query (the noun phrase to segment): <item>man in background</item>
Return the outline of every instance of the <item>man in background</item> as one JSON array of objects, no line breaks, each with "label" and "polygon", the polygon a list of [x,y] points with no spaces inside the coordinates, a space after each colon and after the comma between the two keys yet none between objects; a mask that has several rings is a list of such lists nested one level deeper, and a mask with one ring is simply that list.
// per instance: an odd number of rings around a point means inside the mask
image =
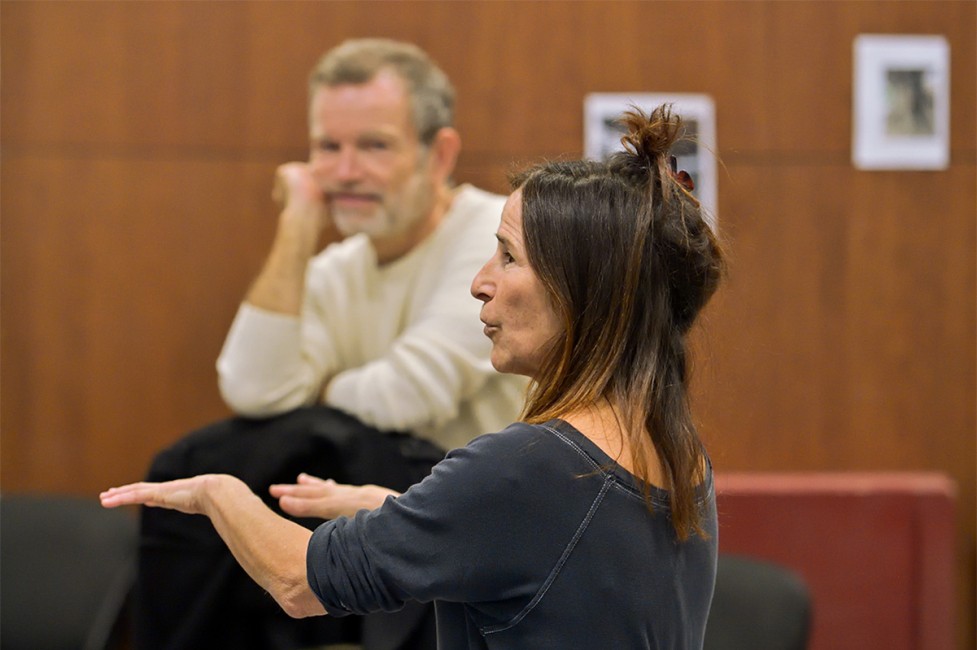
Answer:
[{"label": "man in background", "polygon": [[[310,77],[310,160],[285,164],[277,170],[274,194],[283,206],[269,257],[239,308],[217,363],[221,395],[237,417],[191,433],[155,457],[147,480],[160,481],[203,473],[233,473],[280,510],[312,528],[323,519],[371,508],[422,479],[448,449],[466,444],[474,436],[500,429],[519,416],[524,381],[495,373],[489,360],[490,346],[478,318],[480,304],[469,296],[470,281],[492,253],[504,198],[467,185],[456,188],[450,179],[462,144],[453,126],[454,92],[445,74],[417,47],[380,38],[345,41],[322,57]],[[419,605],[391,615],[372,615],[352,624],[346,619],[291,620],[242,572],[207,520],[158,509],[143,509],[135,611],[136,648],[305,648],[343,641],[359,641],[369,650],[434,648],[433,609]]]}]

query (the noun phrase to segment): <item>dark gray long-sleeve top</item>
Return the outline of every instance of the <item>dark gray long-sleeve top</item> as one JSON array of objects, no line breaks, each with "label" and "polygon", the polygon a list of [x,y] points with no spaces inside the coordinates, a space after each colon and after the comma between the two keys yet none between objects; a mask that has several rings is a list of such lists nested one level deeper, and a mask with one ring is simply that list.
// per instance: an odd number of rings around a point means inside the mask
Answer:
[{"label": "dark gray long-sleeve top", "polygon": [[330,615],[398,610],[407,600],[435,601],[440,649],[444,650],[485,649],[700,649],[715,579],[717,544],[716,511],[711,471],[699,491],[707,537],[678,542],[670,520],[667,492],[653,490],[654,513],[649,513],[636,480],[569,424],[556,419],[543,425],[513,424],[501,432],[479,437],[466,447],[452,451],[426,479],[397,498],[389,497],[381,508],[325,523],[314,532],[307,554],[309,583]]}]

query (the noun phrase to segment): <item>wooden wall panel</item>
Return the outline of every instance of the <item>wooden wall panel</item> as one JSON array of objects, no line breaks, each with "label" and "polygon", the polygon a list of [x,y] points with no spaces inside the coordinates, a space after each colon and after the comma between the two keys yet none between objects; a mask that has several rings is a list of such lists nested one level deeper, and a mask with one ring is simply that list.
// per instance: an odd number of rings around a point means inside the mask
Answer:
[{"label": "wooden wall panel", "polygon": [[[817,3],[739,2],[660,3],[622,2],[536,3],[428,3],[373,2],[367,8],[345,3],[143,3],[136,7],[120,3],[10,3],[4,12],[15,21],[4,30],[4,49],[31,66],[5,65],[5,85],[31,97],[32,103],[8,102],[3,120],[18,137],[39,144],[115,147],[150,146],[243,152],[296,146],[304,141],[305,76],[311,63],[328,44],[354,35],[410,36],[443,62],[459,89],[459,119],[469,148],[505,155],[579,152],[582,130],[579,103],[586,92],[632,90],[711,93],[719,99],[720,143],[726,156],[764,151],[794,157],[833,153],[832,162],[844,163],[850,134],[851,40],[859,32],[913,30],[920,33],[945,33],[954,42],[953,61],[961,66],[972,65],[975,52],[967,2],[942,2],[938,12],[928,3],[901,2],[882,12],[874,2],[838,2],[829,10]],[[957,107],[974,104],[974,85],[962,71],[954,76],[953,98]],[[954,111],[952,132],[956,143],[973,142],[975,126],[965,111]]]},{"label": "wooden wall panel", "polygon": [[[916,182],[896,179],[881,193],[869,188],[840,189],[844,172],[830,168],[754,170],[743,167],[736,171],[737,182],[728,194],[752,196],[757,216],[738,218],[734,228],[730,282],[707,315],[707,341],[702,343],[706,377],[699,380],[709,388],[700,396],[705,424],[736,469],[897,468],[939,469],[950,462],[963,472],[974,457],[958,452],[972,448],[974,359],[974,291],[973,263],[974,221],[956,218],[951,202],[977,202],[967,168],[947,172],[961,190],[953,199],[921,174]],[[915,215],[899,207],[915,199],[930,207]],[[762,454],[744,454],[740,446],[756,449],[762,445]],[[771,438],[771,431],[790,432],[783,438]]]},{"label": "wooden wall panel", "polygon": [[[582,98],[595,91],[706,92],[716,99],[720,156],[720,221],[729,238],[732,265],[728,283],[709,310],[704,337],[697,337],[697,409],[718,467],[733,470],[940,470],[959,485],[961,648],[974,645],[976,369],[977,153],[977,3],[949,2],[388,2],[0,3],[0,54],[2,373],[0,470],[3,490],[52,490],[91,494],[109,484],[138,478],[154,452],[189,429],[227,414],[217,394],[213,364],[237,302],[262,261],[275,222],[269,183],[276,164],[306,155],[306,72],[323,50],[347,36],[387,36],[416,41],[442,63],[459,90],[458,125],[465,139],[457,177],[502,192],[512,166],[582,151]],[[951,43],[951,169],[940,172],[857,172],[850,166],[852,42],[858,33],[938,33]]]},{"label": "wooden wall panel", "polygon": [[[4,227],[3,352],[16,351],[3,365],[4,485],[64,490],[95,490],[97,482],[130,480],[161,445],[204,420],[226,416],[216,390],[214,362],[237,304],[261,261],[274,226],[270,194],[265,187],[274,165],[202,161],[72,160],[16,157],[4,160],[2,171]],[[17,227],[11,226],[11,215],[24,215]]]}]

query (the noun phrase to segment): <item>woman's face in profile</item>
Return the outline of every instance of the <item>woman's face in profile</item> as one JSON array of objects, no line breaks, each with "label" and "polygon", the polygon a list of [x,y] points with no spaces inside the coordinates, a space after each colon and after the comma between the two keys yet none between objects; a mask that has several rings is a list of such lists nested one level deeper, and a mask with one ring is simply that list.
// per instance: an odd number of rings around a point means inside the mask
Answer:
[{"label": "woman's face in profile", "polygon": [[498,243],[496,252],[475,277],[471,290],[473,296],[483,302],[480,317],[485,326],[484,332],[493,342],[491,360],[497,371],[535,377],[548,345],[563,329],[540,280],[530,265],[525,249],[522,226],[522,193],[517,189],[506,202],[497,234]]}]

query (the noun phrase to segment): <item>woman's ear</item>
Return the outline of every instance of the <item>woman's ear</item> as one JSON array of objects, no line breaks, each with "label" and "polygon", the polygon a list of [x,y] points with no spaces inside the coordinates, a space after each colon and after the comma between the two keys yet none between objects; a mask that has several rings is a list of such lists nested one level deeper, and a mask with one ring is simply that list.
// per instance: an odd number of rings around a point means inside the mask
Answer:
[{"label": "woman's ear", "polygon": [[461,141],[459,133],[453,127],[442,127],[435,135],[434,139],[429,148],[429,162],[432,175],[438,183],[444,183],[448,181],[453,173],[461,147]]}]

